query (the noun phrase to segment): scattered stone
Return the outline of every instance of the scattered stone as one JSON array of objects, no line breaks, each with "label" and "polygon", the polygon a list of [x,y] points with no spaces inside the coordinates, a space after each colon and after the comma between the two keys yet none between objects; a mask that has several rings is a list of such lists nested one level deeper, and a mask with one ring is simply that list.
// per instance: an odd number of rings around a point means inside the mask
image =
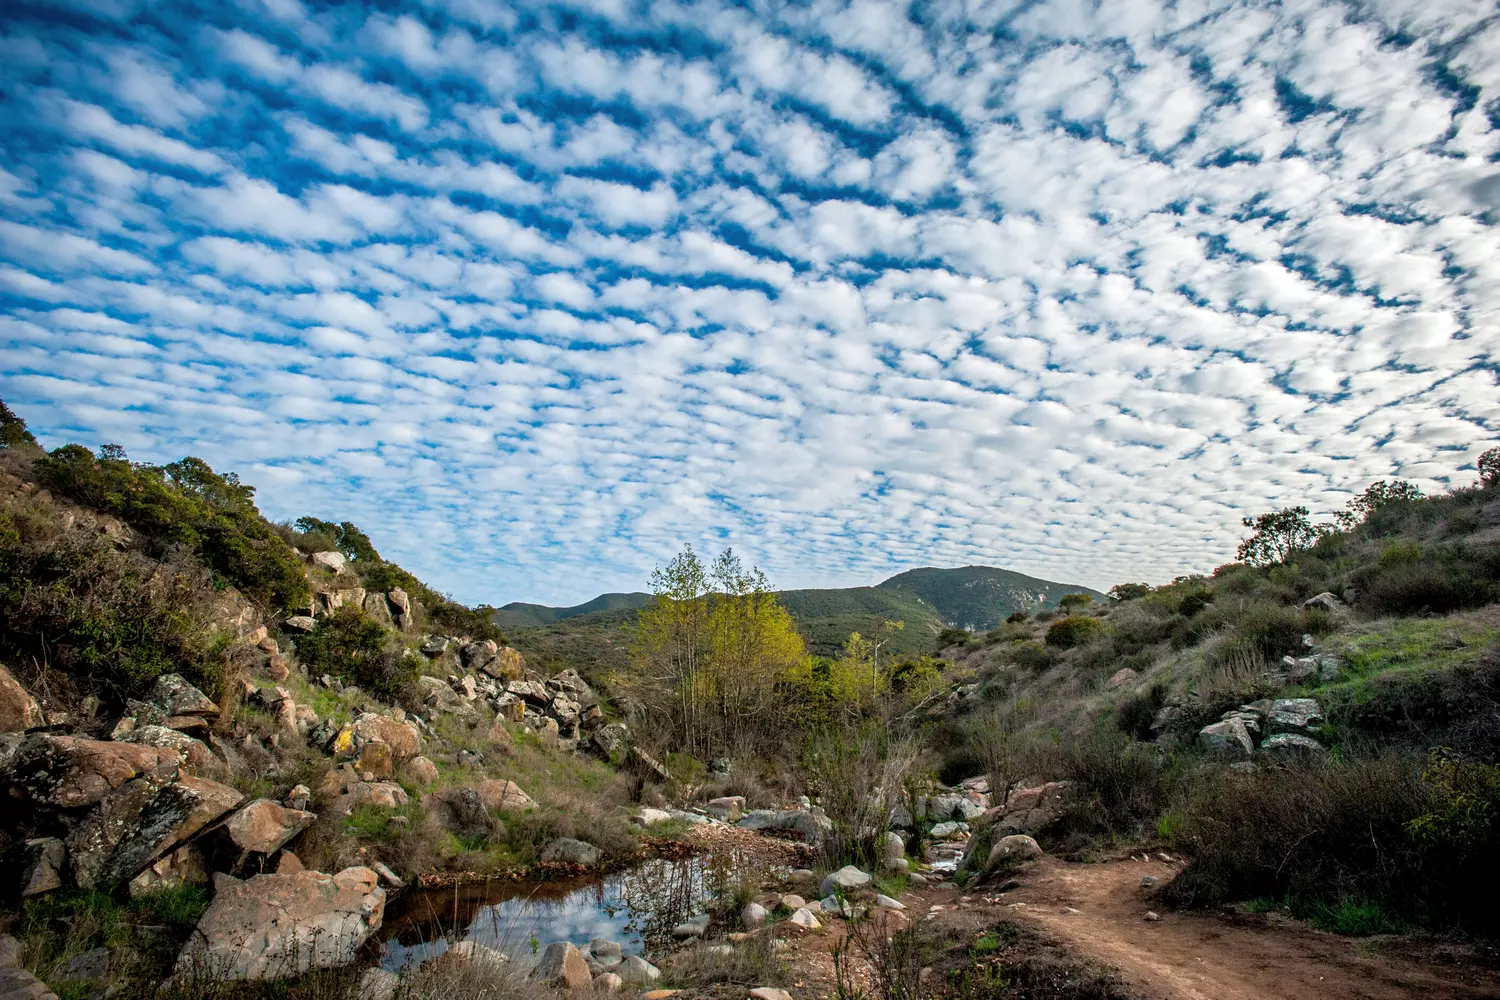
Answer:
[{"label": "scattered stone", "polygon": [[600,852],[598,848],[586,842],[570,838],[557,838],[546,845],[541,853],[541,861],[549,863],[564,863],[588,866],[594,865],[599,860]]},{"label": "scattered stone", "polygon": [[201,691],[175,672],[158,676],[146,700],[168,716],[215,715],[219,714],[219,707]]},{"label": "scattered stone", "polygon": [[1230,761],[1248,759],[1253,751],[1254,745],[1246,726],[1240,718],[1232,718],[1204,727],[1199,734],[1199,742],[1205,751],[1219,760]]},{"label": "scattered stone", "polygon": [[883,894],[877,894],[875,898],[875,905],[881,908],[893,910],[905,910],[906,906],[898,900]]},{"label": "scattered stone", "polygon": [[421,750],[421,740],[417,728],[409,722],[399,721],[384,715],[373,713],[363,713],[354,720],[351,733],[353,749],[358,752],[371,743],[383,744],[389,748],[393,764],[398,766],[415,757]]},{"label": "scattered stone", "polygon": [[905,842],[901,836],[893,832],[887,832],[883,839],[883,857],[887,860],[904,859],[906,855]]},{"label": "scattered stone", "polygon": [[0,1000],[57,1000],[57,996],[27,970],[19,968],[0,969]]},{"label": "scattered stone", "polygon": [[60,888],[67,858],[66,846],[58,838],[34,838],[15,845],[0,855],[0,895],[25,898],[42,894]]},{"label": "scattered stone", "polygon": [[429,786],[437,782],[440,776],[436,765],[429,759],[423,756],[417,756],[406,762],[402,769],[403,776],[411,783],[420,787]]},{"label": "scattered stone", "polygon": [[821,891],[823,895],[841,894],[846,895],[856,890],[865,888],[871,884],[873,878],[869,875],[851,864],[825,877],[821,884]]},{"label": "scattered stone", "polygon": [[1155,911],[1147,911],[1143,918],[1145,921],[1152,922],[1160,921],[1160,917]]},{"label": "scattered stone", "polygon": [[230,817],[224,828],[232,842],[243,851],[260,853],[269,855],[277,851],[316,819],[315,813],[285,807],[271,800],[262,798],[250,803]]},{"label": "scattered stone", "polygon": [[422,654],[431,658],[439,657],[447,650],[449,643],[448,638],[434,635],[429,637],[421,648]]},{"label": "scattered stone", "polygon": [[487,810],[512,810],[516,811],[534,808],[538,805],[528,794],[512,781],[504,780],[490,779],[478,783],[475,787]]},{"label": "scattered stone", "polygon": [[647,807],[641,807],[633,818],[640,825],[649,827],[661,823],[671,821],[673,817],[668,811]]},{"label": "scattered stone", "polygon": [[650,986],[659,980],[661,974],[659,969],[639,956],[629,956],[624,959],[618,968],[617,972],[623,982],[631,985],[642,986]]},{"label": "scattered stone", "polygon": [[438,812],[447,828],[461,839],[480,840],[488,837],[495,829],[494,822],[479,792],[475,788],[466,787],[445,790],[422,798],[423,807]]},{"label": "scattered stone", "polygon": [[312,791],[306,784],[297,784],[291,789],[286,800],[283,804],[289,809],[305,811],[312,798]]},{"label": "scattered stone", "polygon": [[538,981],[571,989],[581,989],[592,984],[592,977],[582,953],[569,942],[552,942],[544,950],[531,976]]},{"label": "scattered stone", "polygon": [[61,964],[52,974],[52,978],[61,983],[97,983],[106,980],[109,973],[111,954],[107,947],[97,947],[76,955]]},{"label": "scattered stone", "polygon": [[1308,698],[1296,698],[1294,699],[1280,699],[1273,702],[1267,720],[1267,727],[1270,734],[1285,733],[1305,734],[1311,729],[1321,725],[1325,720],[1317,700]]},{"label": "scattered stone", "polygon": [[781,896],[780,904],[790,910],[795,910],[803,907],[807,905],[805,899],[800,895],[792,893],[788,893]]},{"label": "scattered stone", "polygon": [[4,665],[0,665],[0,732],[18,732],[46,724],[41,705],[24,688]]},{"label": "scattered stone", "polygon": [[804,907],[798,909],[787,918],[787,922],[795,926],[812,931],[821,930],[821,924],[808,908]]},{"label": "scattered stone", "polygon": [[1147,890],[1154,888],[1159,882],[1159,877],[1152,875],[1145,875],[1140,881],[1140,888]]},{"label": "scattered stone", "polygon": [[810,843],[820,843],[833,826],[825,815],[808,810],[757,810],[751,812],[736,824],[741,828],[755,831],[793,834]]},{"label": "scattered stone", "polygon": [[315,968],[331,968],[351,964],[368,936],[382,924],[386,890],[379,887],[377,873],[366,867],[351,867],[332,876],[306,871],[295,874],[262,874],[243,881],[220,875],[215,877],[215,896],[177,960],[176,973],[190,982],[196,975],[232,980],[257,980],[295,977]]},{"label": "scattered stone", "polygon": [[356,805],[370,805],[378,808],[393,809],[408,805],[409,797],[401,786],[392,782],[360,782],[354,786],[348,796],[351,801],[347,803],[348,808],[343,811],[345,816]]},{"label": "scattered stone", "polygon": [[9,934],[2,934],[0,938],[0,969],[15,968],[19,966],[21,958],[21,946],[18,940]]}]

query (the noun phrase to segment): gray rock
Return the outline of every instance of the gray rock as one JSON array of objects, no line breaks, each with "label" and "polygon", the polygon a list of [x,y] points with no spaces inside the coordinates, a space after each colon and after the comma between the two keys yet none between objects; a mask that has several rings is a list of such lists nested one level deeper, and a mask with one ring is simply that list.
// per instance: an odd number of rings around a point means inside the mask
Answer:
[{"label": "gray rock", "polygon": [[765,832],[792,833],[811,843],[820,843],[832,828],[832,824],[824,814],[810,810],[754,810],[738,822],[739,828]]},{"label": "gray rock", "polygon": [[467,840],[479,840],[489,837],[494,830],[494,821],[490,815],[480,791],[472,787],[464,787],[444,790],[431,796],[423,796],[423,802],[440,806],[439,814],[446,827],[458,837]]},{"label": "gray rock", "polygon": [[314,552],[310,557],[310,563],[325,568],[334,573],[342,572],[347,563],[347,559],[341,552],[333,551]]},{"label": "gray rock", "polygon": [[905,858],[906,853],[904,840],[898,834],[888,831],[882,839],[883,850],[881,855],[887,860]]},{"label": "gray rock", "polygon": [[1043,852],[1037,842],[1030,836],[1017,834],[1004,837],[997,841],[991,849],[986,862],[986,868],[991,869],[1000,864],[1004,863],[1031,860],[1042,856]]},{"label": "gray rock", "polygon": [[59,1000],[56,996],[29,971],[19,968],[0,969],[0,1000]]},{"label": "gray rock", "polygon": [[1199,745],[1212,756],[1220,760],[1229,761],[1248,759],[1253,751],[1254,744],[1242,719],[1236,717],[1204,727],[1199,734]]},{"label": "gray rock", "polygon": [[67,855],[64,843],[56,838],[34,838],[15,845],[0,856],[0,894],[10,897],[29,897],[43,894],[61,887]]},{"label": "gray rock", "polygon": [[710,916],[705,913],[696,916],[675,926],[672,931],[673,936],[679,938],[687,938],[700,937],[707,932],[710,922]]},{"label": "gray rock", "polygon": [[613,968],[623,960],[622,947],[617,941],[601,938],[596,938],[589,941],[588,951],[591,957],[605,965],[606,968]]},{"label": "gray rock", "polygon": [[1279,764],[1291,764],[1302,763],[1319,758],[1326,754],[1325,748],[1315,740],[1305,735],[1284,732],[1274,734],[1266,739],[1261,745],[1258,758]]},{"label": "gray rock", "polygon": [[307,633],[314,631],[317,627],[317,621],[314,617],[305,615],[290,616],[283,621],[281,626],[284,631]]},{"label": "gray rock", "polygon": [[547,844],[541,854],[541,861],[551,863],[565,863],[589,866],[597,863],[600,857],[600,852],[598,848],[586,842],[570,838],[558,838]]},{"label": "gray rock", "polygon": [[95,810],[69,832],[67,843],[74,882],[82,888],[104,887],[128,882],[157,860],[235,808],[244,798],[236,789],[208,780],[161,769],[125,784],[104,798]]},{"label": "gray rock", "polygon": [[552,942],[543,952],[531,977],[542,982],[553,984],[572,990],[580,990],[591,985],[593,976],[581,952],[569,942]]},{"label": "gray rock", "polygon": [[898,900],[883,894],[877,894],[875,898],[875,906],[881,908],[897,910],[905,910],[907,907]]},{"label": "gray rock", "polygon": [[1345,606],[1344,602],[1333,593],[1325,591],[1314,596],[1303,602],[1303,608],[1318,609],[1330,612],[1342,610]]},{"label": "gray rock", "polygon": [[824,896],[838,894],[846,895],[856,890],[864,888],[871,884],[872,879],[869,874],[852,865],[848,865],[826,876],[821,883],[821,891]]},{"label": "gray rock", "polygon": [[954,821],[947,821],[934,825],[928,833],[933,839],[945,839],[954,838],[969,832],[969,826],[966,822]]},{"label": "gray rock", "polygon": [[752,901],[743,908],[740,915],[741,922],[746,930],[757,930],[765,923],[769,915],[765,907]]},{"label": "gray rock", "polygon": [[8,934],[2,934],[0,938],[0,969],[18,968],[21,960],[21,946],[19,940]]},{"label": "gray rock", "polygon": [[624,959],[616,971],[625,984],[649,987],[656,983],[660,978],[661,974],[659,969],[639,956],[630,956]]},{"label": "gray rock", "polygon": [[421,648],[422,654],[432,658],[440,656],[447,650],[450,641],[447,637],[436,635],[429,636]]},{"label": "gray rock", "polygon": [[166,716],[217,715],[220,708],[201,691],[177,674],[170,673],[159,676],[147,697],[148,702],[161,710]]},{"label": "gray rock", "polygon": [[1322,725],[1324,717],[1318,702],[1309,698],[1298,698],[1294,699],[1280,699],[1273,702],[1267,720],[1267,727],[1270,734],[1289,733],[1306,735],[1310,729]]},{"label": "gray rock", "polygon": [[74,956],[59,966],[52,976],[56,981],[69,983],[82,982],[101,982],[108,977],[111,963],[111,951],[105,947],[96,947]]}]

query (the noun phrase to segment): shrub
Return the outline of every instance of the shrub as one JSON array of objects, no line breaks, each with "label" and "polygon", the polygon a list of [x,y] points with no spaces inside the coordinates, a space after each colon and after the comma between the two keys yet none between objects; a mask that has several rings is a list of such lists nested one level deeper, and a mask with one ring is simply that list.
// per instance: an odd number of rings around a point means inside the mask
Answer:
[{"label": "shrub", "polygon": [[1045,641],[1048,646],[1063,649],[1068,649],[1084,644],[1102,636],[1107,630],[1105,623],[1096,618],[1080,615],[1069,615],[1051,624],[1045,635]]},{"label": "shrub", "polygon": [[297,653],[311,674],[328,673],[388,700],[395,698],[417,675],[417,661],[391,642],[391,633],[384,626],[363,616],[359,609],[345,605],[335,614],[321,619],[314,630],[296,640]]},{"label": "shrub", "polygon": [[1135,583],[1118,584],[1110,589],[1109,596],[1114,601],[1120,603],[1144,597],[1151,593],[1152,589],[1149,584]]},{"label": "shrub", "polygon": [[951,646],[967,644],[972,634],[967,630],[959,628],[945,628],[939,632],[936,641],[938,650]]},{"label": "shrub", "polygon": [[1156,683],[1143,691],[1128,695],[1116,705],[1113,716],[1115,727],[1133,739],[1145,741],[1151,738],[1151,725],[1165,701],[1167,692],[1164,684]]},{"label": "shrub", "polygon": [[1048,831],[1056,850],[1075,850],[1097,838],[1135,838],[1151,825],[1172,800],[1178,778],[1176,771],[1155,745],[1137,742],[1120,732],[1106,728],[1093,730],[1054,750],[1049,770],[1059,777],[1074,782],[1073,797],[1063,816]]},{"label": "shrub", "polygon": [[1494,547],[1475,549],[1459,545],[1425,553],[1414,545],[1395,545],[1383,549],[1379,563],[1361,567],[1352,577],[1362,593],[1361,603],[1378,612],[1390,614],[1443,613],[1486,604],[1500,596],[1500,559]]},{"label": "shrub", "polygon": [[1094,601],[1088,593],[1069,593],[1060,598],[1059,607],[1071,613],[1089,607]]},{"label": "shrub", "polygon": [[1018,610],[1009,615],[1006,619],[1006,623],[1011,624],[1017,624],[1022,623],[1030,619],[1030,612],[1023,610]]},{"label": "shrub", "polygon": [[85,447],[69,444],[37,459],[32,469],[40,482],[55,493],[87,507],[119,517],[163,549],[176,543],[190,547],[203,563],[252,600],[272,609],[287,609],[305,605],[310,593],[300,561],[275,528],[261,516],[253,501],[254,488],[241,483],[234,474],[219,475],[199,459],[189,458],[164,466],[131,463],[117,446],[104,446],[97,457]]}]

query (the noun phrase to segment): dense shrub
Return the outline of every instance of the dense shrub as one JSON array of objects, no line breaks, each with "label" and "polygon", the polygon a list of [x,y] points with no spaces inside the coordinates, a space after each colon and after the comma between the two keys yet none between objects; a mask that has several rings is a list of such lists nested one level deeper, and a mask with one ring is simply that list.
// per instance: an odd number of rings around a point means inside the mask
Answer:
[{"label": "dense shrub", "polygon": [[380,624],[367,618],[356,608],[345,606],[335,614],[321,619],[314,630],[296,640],[297,653],[311,674],[326,673],[387,699],[392,699],[417,678],[417,662],[391,641],[391,633]]},{"label": "dense shrub", "polygon": [[1109,728],[1098,728],[1053,749],[1043,767],[1046,773],[1074,782],[1073,796],[1064,815],[1046,833],[1049,848],[1060,851],[1075,850],[1094,840],[1137,837],[1169,806],[1179,780],[1178,771],[1156,746],[1132,740],[1129,736]]},{"label": "dense shrub", "polygon": [[271,609],[289,609],[306,604],[309,591],[300,561],[273,526],[262,517],[253,502],[254,488],[239,482],[235,474],[219,475],[198,458],[187,458],[163,467],[129,462],[119,448],[106,445],[97,456],[81,445],[67,445],[39,458],[33,467],[37,480],[57,494],[89,508],[118,516],[161,548],[175,544],[189,546],[205,564],[244,595]]},{"label": "dense shrub", "polygon": [[1361,592],[1361,604],[1378,613],[1392,614],[1443,613],[1486,604],[1500,597],[1500,548],[1451,545],[1429,552],[1416,545],[1408,543],[1383,547],[1378,560],[1357,570],[1351,577]]},{"label": "dense shrub", "polygon": [[1049,626],[1045,635],[1045,641],[1048,646],[1063,649],[1069,649],[1089,642],[1104,635],[1107,630],[1105,623],[1097,618],[1083,615],[1070,615],[1058,620]]},{"label": "dense shrub", "polygon": [[138,696],[162,673],[179,671],[217,695],[212,659],[211,609],[203,604],[212,593],[206,571],[181,554],[160,565],[136,552],[119,550],[105,535],[65,531],[59,509],[52,505],[20,497],[0,504],[0,657],[17,667],[53,671],[81,693],[97,692],[115,700]]}]

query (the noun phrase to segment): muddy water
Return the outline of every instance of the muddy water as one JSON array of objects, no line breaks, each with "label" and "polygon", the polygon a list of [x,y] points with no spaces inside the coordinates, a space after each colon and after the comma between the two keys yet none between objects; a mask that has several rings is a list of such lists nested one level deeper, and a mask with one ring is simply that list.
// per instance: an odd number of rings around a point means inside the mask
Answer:
[{"label": "muddy water", "polygon": [[594,937],[620,942],[625,954],[659,955],[672,945],[671,929],[704,909],[706,903],[731,885],[742,861],[731,851],[674,861],[653,859],[605,877],[561,882],[500,882],[410,893],[394,901],[387,910],[382,929],[381,965],[394,972],[438,956],[458,941],[468,940],[499,949],[521,961],[529,961],[551,941],[568,941],[583,948]]}]

